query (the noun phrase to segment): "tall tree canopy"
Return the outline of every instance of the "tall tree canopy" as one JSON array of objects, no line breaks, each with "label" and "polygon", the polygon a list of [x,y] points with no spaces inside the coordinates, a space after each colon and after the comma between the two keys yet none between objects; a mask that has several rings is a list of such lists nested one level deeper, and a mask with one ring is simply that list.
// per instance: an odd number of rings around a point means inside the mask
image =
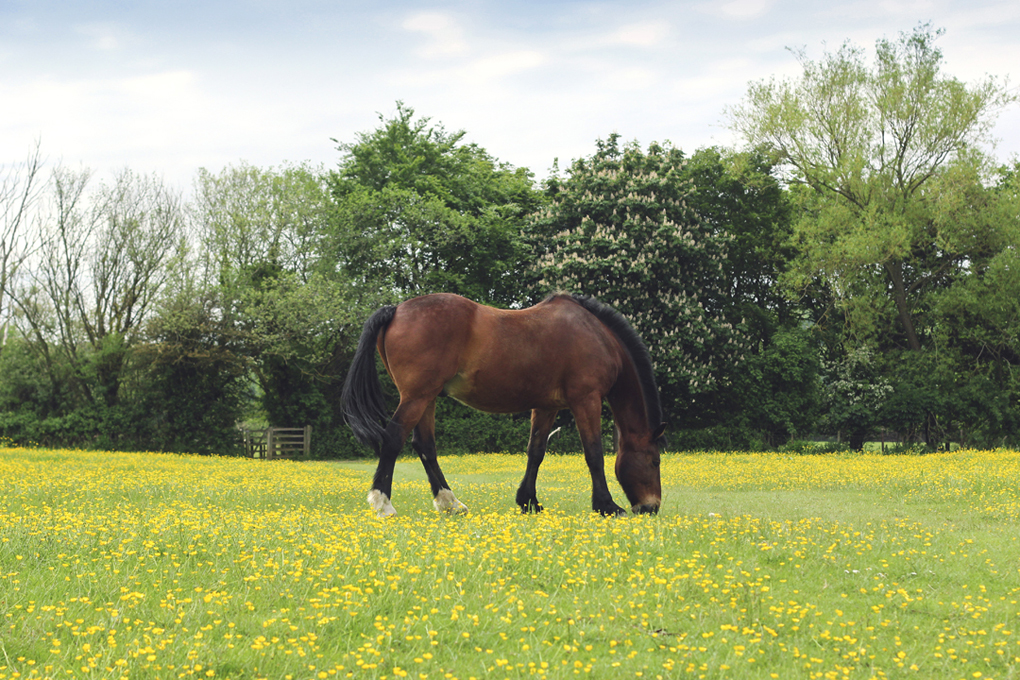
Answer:
[{"label": "tall tree canopy", "polygon": [[388,119],[380,115],[380,127],[358,135],[356,141],[338,146],[344,156],[329,180],[337,203],[336,256],[353,280],[362,280],[371,288],[390,290],[398,298],[443,291],[462,294],[478,301],[507,306],[522,301],[524,264],[530,253],[522,233],[527,215],[537,208],[542,196],[534,190],[530,171],[498,162],[478,145],[464,143],[464,131],[452,132],[424,117],[415,118],[414,110],[398,101],[395,117]]},{"label": "tall tree canopy", "polygon": [[[187,315],[168,314],[159,339],[181,337],[178,348],[190,357],[200,351],[206,368],[213,368],[221,361],[240,362],[257,383],[261,405],[271,426],[314,425],[317,443],[341,425],[337,395],[346,355],[360,333],[360,327],[371,308],[358,303],[357,291],[338,269],[328,249],[336,216],[324,169],[305,165],[265,169],[243,164],[227,167],[217,174],[201,171],[197,185],[196,212],[203,248],[197,269],[205,273],[218,314],[208,315],[201,296],[175,300],[179,309],[189,310]],[[181,333],[172,322],[180,316],[187,323],[217,324],[224,342],[214,348],[193,345],[206,334]]]},{"label": "tall tree canopy", "polygon": [[666,404],[688,409],[694,395],[708,393],[729,382],[732,367],[746,347],[743,336],[735,327],[739,319],[731,319],[723,267],[730,238],[722,228],[701,221],[687,203],[691,186],[684,174],[685,159],[681,149],[652,143],[645,152],[636,144],[621,145],[618,134],[598,142],[595,155],[574,161],[566,178],[549,181],[550,205],[534,217],[534,233],[543,239],[545,252],[537,266],[547,290],[562,288],[596,297],[618,308],[634,325],[651,349]]},{"label": "tall tree canopy", "polygon": [[878,40],[873,65],[867,65],[863,50],[849,43],[816,62],[797,52],[804,73],[796,80],[768,80],[752,84],[743,104],[731,110],[732,125],[751,146],[768,149],[785,169],[784,178],[793,185],[801,185],[801,218],[795,223],[795,243],[801,252],[786,281],[797,288],[820,279],[832,293],[853,335],[920,350],[926,329],[919,326],[917,315],[925,312],[924,296],[941,285],[969,260],[974,242],[970,220],[947,219],[946,206],[959,203],[980,182],[984,160],[978,148],[988,137],[997,112],[1015,97],[993,78],[970,86],[942,72],[942,52],[934,45],[941,33],[923,25],[895,40]]},{"label": "tall tree canopy", "polygon": [[994,77],[969,85],[943,72],[943,56],[936,43],[942,32],[923,24],[895,40],[879,39],[870,65],[863,50],[848,43],[816,62],[797,52],[803,71],[798,79],[761,81],[751,86],[744,102],[730,112],[733,126],[753,146],[772,154],[789,186],[797,211],[791,242],[796,252],[783,278],[788,290],[824,304],[806,304],[828,341],[829,394],[837,395],[852,357],[867,357],[868,374],[891,385],[861,418],[847,410],[840,426],[858,443],[878,424],[923,436],[929,443],[950,436],[991,441],[1015,428],[1016,410],[1006,405],[1017,394],[1016,345],[1006,339],[1016,305],[991,290],[1014,290],[1010,261],[1020,244],[1012,178],[1007,171],[996,181],[991,162],[982,150],[998,113],[1017,97]]}]

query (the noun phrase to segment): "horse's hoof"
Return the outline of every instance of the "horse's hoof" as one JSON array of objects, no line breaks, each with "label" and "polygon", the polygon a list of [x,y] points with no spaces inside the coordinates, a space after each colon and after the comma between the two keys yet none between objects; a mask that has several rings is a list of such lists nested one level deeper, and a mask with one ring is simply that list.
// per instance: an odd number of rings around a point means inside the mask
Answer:
[{"label": "horse's hoof", "polygon": [[383,519],[396,515],[397,513],[386,494],[376,489],[372,489],[368,495],[367,500],[372,509],[375,511],[376,517]]},{"label": "horse's hoof", "polygon": [[536,501],[530,501],[523,504],[519,504],[521,509],[522,514],[526,514],[539,513],[543,511],[543,506]]},{"label": "horse's hoof", "polygon": [[593,509],[604,517],[616,518],[625,517],[627,514],[626,510],[614,503],[612,505],[605,507],[598,507]]},{"label": "horse's hoof", "polygon": [[434,499],[434,505],[437,511],[455,515],[460,515],[468,513],[468,507],[458,500],[450,489],[441,489]]}]

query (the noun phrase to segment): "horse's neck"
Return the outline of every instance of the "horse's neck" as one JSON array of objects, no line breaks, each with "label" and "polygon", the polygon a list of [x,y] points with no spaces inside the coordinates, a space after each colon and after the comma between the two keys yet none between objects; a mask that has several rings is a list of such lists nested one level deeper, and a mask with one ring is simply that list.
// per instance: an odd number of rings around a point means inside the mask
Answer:
[{"label": "horse's neck", "polygon": [[629,358],[624,363],[624,367],[608,397],[609,404],[613,412],[615,423],[621,434],[622,438],[627,439],[648,436],[650,432],[643,390],[635,368]]}]

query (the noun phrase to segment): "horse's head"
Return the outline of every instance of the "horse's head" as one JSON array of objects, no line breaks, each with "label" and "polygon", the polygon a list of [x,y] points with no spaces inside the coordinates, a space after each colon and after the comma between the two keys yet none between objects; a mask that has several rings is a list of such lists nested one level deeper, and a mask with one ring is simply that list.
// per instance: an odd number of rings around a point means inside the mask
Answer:
[{"label": "horse's head", "polygon": [[660,459],[660,447],[665,446],[664,430],[666,424],[661,424],[655,431],[648,434],[633,436],[620,436],[615,468],[617,478],[632,507],[633,513],[658,513],[661,502]]}]

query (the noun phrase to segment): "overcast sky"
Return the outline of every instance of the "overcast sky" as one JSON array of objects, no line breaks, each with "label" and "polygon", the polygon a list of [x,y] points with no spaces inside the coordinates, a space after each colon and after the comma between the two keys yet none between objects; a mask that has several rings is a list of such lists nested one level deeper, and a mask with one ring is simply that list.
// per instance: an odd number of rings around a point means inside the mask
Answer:
[{"label": "overcast sky", "polygon": [[[172,2],[0,0],[0,165],[22,161],[38,139],[46,160],[108,172],[124,168],[159,173],[186,189],[200,166],[215,171],[242,160],[261,166],[306,161],[334,166],[339,156],[331,137],[346,142],[378,125],[378,114],[391,115],[398,99],[451,130],[461,129],[498,159],[545,177],[555,157],[562,165],[594,151],[594,141],[614,132],[643,143],[668,140],[687,150],[736,142],[725,126],[724,108],[740,102],[750,81],[800,72],[787,47],[804,48],[814,58],[848,39],[870,50],[878,37],[892,38],[924,21],[947,30],[940,42],[947,72],[970,83],[991,74],[1020,82],[1020,3],[1015,0],[869,0],[822,2],[815,0],[629,1],[537,1],[409,2],[178,0]],[[1015,106],[999,116],[997,157],[1004,162],[1020,154],[1020,110]]]}]

